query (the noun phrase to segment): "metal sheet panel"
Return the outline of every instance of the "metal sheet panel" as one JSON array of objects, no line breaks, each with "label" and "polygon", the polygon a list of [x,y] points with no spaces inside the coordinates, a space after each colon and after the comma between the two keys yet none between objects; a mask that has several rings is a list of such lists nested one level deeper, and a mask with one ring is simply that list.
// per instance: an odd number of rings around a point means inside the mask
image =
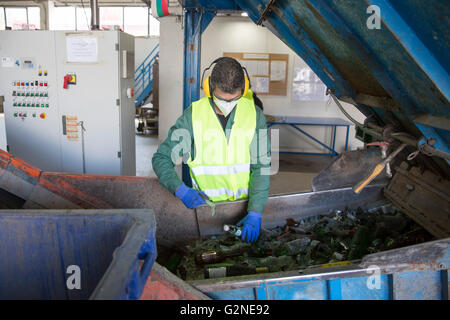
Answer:
[{"label": "metal sheet panel", "polygon": [[[7,145],[10,153],[44,170],[61,171],[62,167],[60,138],[61,132],[61,120],[58,109],[58,101],[55,89],[57,85],[56,59],[54,47],[54,33],[38,31],[0,31],[0,58],[12,59],[13,65],[8,67],[8,63],[0,63],[0,94],[5,95],[4,108]],[[23,68],[23,58],[31,59],[34,63],[33,68]],[[38,75],[39,66],[48,72],[48,76]],[[48,92],[48,97],[39,97],[34,95]],[[47,87],[38,85],[47,81]],[[45,113],[45,119],[40,118],[40,115]],[[32,108],[31,104],[40,106]],[[46,103],[50,107],[45,107]]]},{"label": "metal sheet panel", "polygon": [[442,293],[441,272],[437,271],[422,271],[420,272],[411,272],[395,274],[393,276],[393,292],[395,300],[438,300],[442,299]]},{"label": "metal sheet panel", "polygon": [[[118,32],[102,32],[74,33],[62,31],[55,33],[55,43],[59,83],[57,83],[58,89],[60,116],[76,116],[79,121],[83,121],[85,129],[84,135],[85,173],[110,174],[120,174],[120,159],[118,155],[120,148],[120,120],[119,115],[120,109],[116,102],[119,97],[119,77],[121,73],[119,67],[119,51],[115,50],[114,46],[118,41]],[[98,63],[77,63],[67,62],[66,38],[73,36],[93,37],[97,39],[98,51]],[[64,136],[61,140],[63,167],[62,172],[83,173],[82,142],[81,131],[79,141],[70,141]],[[69,89],[63,89],[62,78],[69,73],[75,73],[77,78],[77,85],[69,85]]]}]

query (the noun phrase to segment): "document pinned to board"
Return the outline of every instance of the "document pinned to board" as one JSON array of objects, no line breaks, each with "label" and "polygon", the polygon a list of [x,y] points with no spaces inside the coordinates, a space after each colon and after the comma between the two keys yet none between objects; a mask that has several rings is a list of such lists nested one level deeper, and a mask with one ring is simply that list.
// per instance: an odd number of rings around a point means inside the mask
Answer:
[{"label": "document pinned to board", "polygon": [[86,63],[94,63],[98,62],[98,44],[97,37],[89,36],[66,36],[66,44],[67,62]]},{"label": "document pinned to board", "polygon": [[270,81],[285,81],[286,73],[286,63],[287,62],[283,61],[272,60],[271,63]]},{"label": "document pinned to board", "polygon": [[258,93],[269,93],[269,78],[267,77],[251,77],[251,82],[254,89],[251,89]]}]

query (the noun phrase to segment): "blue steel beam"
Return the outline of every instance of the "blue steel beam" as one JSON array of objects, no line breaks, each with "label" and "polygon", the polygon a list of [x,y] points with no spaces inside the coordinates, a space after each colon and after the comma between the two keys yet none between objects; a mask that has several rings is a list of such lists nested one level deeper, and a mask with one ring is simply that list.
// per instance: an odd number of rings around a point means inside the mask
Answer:
[{"label": "blue steel beam", "polygon": [[447,72],[435,57],[422,42],[416,34],[402,18],[387,0],[366,0],[369,5],[376,5],[381,9],[383,23],[402,45],[406,51],[434,84],[439,91],[443,94],[448,101],[450,98],[450,78]]},{"label": "blue steel beam", "polygon": [[[326,2],[317,0],[310,0],[310,8],[315,10],[315,13],[323,17],[327,21],[340,36],[346,40],[346,43],[350,49],[356,53],[364,62],[366,66],[370,68],[374,76],[387,93],[397,101],[402,101],[403,104],[412,105],[412,103],[410,99],[402,93],[399,87],[391,77],[386,69],[375,56],[368,49],[364,44],[362,39],[359,38],[351,27],[351,26],[346,23],[339,14],[330,7]],[[358,107],[362,107],[359,103]]]},{"label": "blue steel beam", "polygon": [[[433,147],[438,150],[448,153],[450,153],[450,149],[447,144],[447,143],[441,136],[437,131],[435,128],[417,123],[415,123],[415,124],[419,129],[422,133],[424,137],[419,142],[419,146],[426,144],[427,144],[429,139],[434,139],[434,143]],[[447,163],[450,164],[450,160],[447,160]],[[448,130],[447,132],[447,136],[449,134]]]},{"label": "blue steel beam", "polygon": [[[199,99],[200,81],[201,35],[215,16],[215,11],[207,11],[200,9],[186,9],[184,16],[185,23],[184,28],[184,67],[183,90],[183,111],[187,109],[193,102]],[[188,166],[183,163],[182,170],[182,179],[186,185],[191,186],[191,181]]]}]

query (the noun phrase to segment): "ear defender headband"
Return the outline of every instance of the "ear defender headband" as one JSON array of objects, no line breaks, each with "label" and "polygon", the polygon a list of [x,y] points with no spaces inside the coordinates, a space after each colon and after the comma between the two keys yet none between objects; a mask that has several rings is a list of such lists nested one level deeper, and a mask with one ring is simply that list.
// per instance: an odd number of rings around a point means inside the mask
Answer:
[{"label": "ear defender headband", "polygon": [[[210,76],[204,78],[204,76],[207,70],[208,70],[215,64],[221,60],[225,58],[224,56],[213,61],[208,68],[207,68],[203,71],[201,83],[202,83],[201,90],[202,88],[204,92],[207,97],[211,98],[212,95],[210,81]],[[246,69],[246,68],[241,66],[241,67],[244,71],[245,75],[244,76],[244,85],[243,92],[242,96],[245,96],[250,88],[251,88],[250,78]]]}]

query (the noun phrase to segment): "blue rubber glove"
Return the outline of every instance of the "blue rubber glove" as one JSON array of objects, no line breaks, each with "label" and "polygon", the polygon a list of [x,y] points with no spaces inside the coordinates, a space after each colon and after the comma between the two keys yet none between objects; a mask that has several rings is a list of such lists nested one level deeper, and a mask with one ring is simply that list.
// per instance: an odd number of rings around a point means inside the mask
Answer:
[{"label": "blue rubber glove", "polygon": [[202,192],[188,187],[184,184],[183,184],[176,190],[175,195],[176,197],[180,198],[187,208],[194,209],[198,207],[198,206],[206,203],[204,199],[202,198],[201,194],[203,194],[207,199],[207,196]]},{"label": "blue rubber glove", "polygon": [[249,211],[248,215],[241,220],[237,223],[237,227],[243,225],[242,240],[249,242],[256,242],[259,236],[261,224],[261,218],[262,214],[257,212],[251,211]]}]

